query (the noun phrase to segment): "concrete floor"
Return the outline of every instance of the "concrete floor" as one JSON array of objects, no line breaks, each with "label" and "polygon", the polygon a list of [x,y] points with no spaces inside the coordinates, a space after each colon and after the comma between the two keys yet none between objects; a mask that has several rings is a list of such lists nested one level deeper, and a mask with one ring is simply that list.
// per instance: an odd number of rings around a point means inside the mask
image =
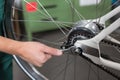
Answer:
[{"label": "concrete floor", "polygon": [[26,75],[18,66],[14,60],[13,61],[13,80],[32,80],[30,78],[26,76]]},{"label": "concrete floor", "polygon": [[[62,76],[62,72],[63,74],[65,70],[64,71],[65,64],[64,64],[67,58],[65,58],[69,56],[68,55],[64,55],[60,57],[54,57],[46,63],[45,62],[45,66],[42,67],[44,68],[40,68],[37,70],[39,70],[45,74],[46,74],[47,78],[48,76],[50,80],[118,80],[112,77],[108,74],[105,72],[101,70],[95,66],[86,61],[82,58],[78,56],[74,56],[70,55],[69,58],[68,63],[69,65],[67,69],[66,77],[63,77],[64,73]],[[39,38],[44,39],[48,38],[51,41],[53,41],[60,38],[60,36],[62,36],[64,35],[59,35],[59,36],[56,34],[59,34],[59,31],[55,30],[57,31],[53,31],[49,32],[49,36],[47,36],[48,32],[36,34],[35,35],[34,37],[41,37]],[[18,67],[16,63],[14,61],[14,69],[13,67],[14,73],[14,80],[32,80],[26,76],[24,72],[22,72],[22,70]],[[112,49],[113,48],[109,47],[106,49],[104,49],[105,46],[104,45],[101,47],[104,52],[109,53],[114,53],[114,49],[113,51]],[[96,73],[100,75],[101,77],[100,79],[97,75],[96,77]],[[87,78],[89,77],[87,77],[89,73],[87,72],[90,72],[89,79]],[[49,77],[51,76],[55,77],[53,78]],[[56,72],[60,72],[61,73],[56,73]],[[118,71],[117,74],[120,74]],[[56,74],[57,75],[52,75],[52,74]],[[44,44],[44,41],[40,41],[43,42]],[[73,65],[76,64],[76,66]],[[75,75],[74,77],[74,72],[75,74]],[[63,72],[60,71],[62,70]],[[58,78],[56,77],[59,76]],[[53,44],[52,46],[54,46]],[[73,71],[77,71],[75,72]],[[98,72],[100,73],[97,73]]]}]

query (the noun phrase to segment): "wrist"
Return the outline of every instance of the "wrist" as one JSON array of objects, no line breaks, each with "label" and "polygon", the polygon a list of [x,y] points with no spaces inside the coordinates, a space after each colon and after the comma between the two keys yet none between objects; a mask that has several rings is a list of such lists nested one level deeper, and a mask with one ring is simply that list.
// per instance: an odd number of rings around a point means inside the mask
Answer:
[{"label": "wrist", "polygon": [[20,46],[20,42],[18,41],[13,40],[6,38],[0,36],[0,51],[5,52],[9,54],[16,55],[18,55],[17,50],[18,50]]},{"label": "wrist", "polygon": [[19,55],[18,51],[20,47],[21,43],[20,45],[21,42],[13,40],[11,40],[11,42],[9,46],[8,47],[8,51],[7,49],[8,53],[9,53],[13,55]]}]

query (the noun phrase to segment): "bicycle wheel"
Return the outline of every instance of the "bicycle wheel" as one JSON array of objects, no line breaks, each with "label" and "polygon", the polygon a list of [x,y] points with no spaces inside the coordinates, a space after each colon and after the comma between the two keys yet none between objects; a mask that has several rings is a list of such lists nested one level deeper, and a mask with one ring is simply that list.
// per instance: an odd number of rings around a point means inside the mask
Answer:
[{"label": "bicycle wheel", "polygon": [[[5,26],[4,31],[7,37],[17,40],[24,41],[29,41],[29,40],[41,42],[52,47],[55,47],[61,49],[61,47],[63,48],[67,48],[73,45],[76,41],[77,40],[83,40],[88,39],[95,36],[96,35],[103,29],[99,28],[94,28],[96,29],[87,28],[81,27],[83,28],[76,27],[83,24],[89,24],[89,22],[84,21],[87,20],[91,20],[92,22],[92,19],[98,18],[110,11],[111,5],[111,0],[93,0],[93,2],[88,1],[84,0],[34,0],[15,0],[15,3],[12,4],[11,0],[6,3],[7,6],[6,11]],[[113,73],[120,73],[115,71],[110,68],[95,64],[90,60],[83,57],[79,55],[80,56],[65,54],[59,57],[54,57],[48,61],[40,68],[32,65],[19,58],[19,57],[14,55],[14,58],[22,70],[33,80],[81,80],[117,80],[119,77]],[[119,51],[115,46],[109,46],[104,43],[101,43],[100,48],[101,46],[101,51],[103,51],[103,53],[109,53],[111,52],[107,50],[112,50],[111,54],[115,53],[114,52],[113,50],[116,50],[116,53],[119,53]],[[7,14],[7,13],[11,11],[11,14]],[[117,36],[113,34],[113,38]],[[109,25],[109,21],[108,23],[105,25]],[[104,55],[102,56],[106,55],[108,54],[102,54]],[[110,56],[114,56],[115,55],[110,55]],[[96,21],[96,23],[100,23],[98,22]],[[119,54],[117,55],[119,58]],[[117,37],[118,39],[118,34]]]}]

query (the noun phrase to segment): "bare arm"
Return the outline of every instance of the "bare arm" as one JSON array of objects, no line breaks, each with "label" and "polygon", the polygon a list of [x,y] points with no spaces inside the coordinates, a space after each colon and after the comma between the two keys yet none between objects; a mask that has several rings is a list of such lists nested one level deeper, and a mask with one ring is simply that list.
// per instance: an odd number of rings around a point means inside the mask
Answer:
[{"label": "bare arm", "polygon": [[17,55],[19,56],[26,61],[33,64],[37,66],[42,66],[42,64],[46,62],[46,61],[52,57],[52,55],[58,56],[62,55],[62,52],[60,50],[50,47],[47,46],[41,43],[35,42],[22,42],[13,40],[6,38],[0,36],[0,51],[8,53],[8,54]]}]

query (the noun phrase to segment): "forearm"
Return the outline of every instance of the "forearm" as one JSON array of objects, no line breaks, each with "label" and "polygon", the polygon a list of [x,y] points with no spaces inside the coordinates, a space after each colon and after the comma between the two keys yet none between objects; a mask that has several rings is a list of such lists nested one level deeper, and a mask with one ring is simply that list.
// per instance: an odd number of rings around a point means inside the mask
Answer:
[{"label": "forearm", "polygon": [[17,48],[18,50],[19,44],[21,42],[13,40],[0,36],[0,51],[5,52],[9,54],[15,54],[16,55],[17,51],[16,53],[17,49],[16,51]]}]

